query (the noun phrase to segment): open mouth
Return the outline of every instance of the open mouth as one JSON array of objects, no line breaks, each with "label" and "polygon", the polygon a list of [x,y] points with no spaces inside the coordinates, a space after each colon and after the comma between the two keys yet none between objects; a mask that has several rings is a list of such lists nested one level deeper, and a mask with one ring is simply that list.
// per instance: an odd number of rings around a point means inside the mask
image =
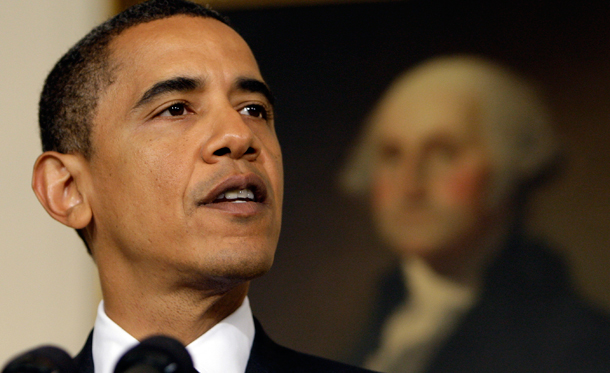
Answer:
[{"label": "open mouth", "polygon": [[229,190],[225,192],[218,195],[211,203],[230,202],[238,203],[253,202],[257,202],[254,192],[250,188],[241,189]]},{"label": "open mouth", "polygon": [[215,187],[203,200],[199,202],[199,205],[207,205],[221,203],[245,203],[249,202],[260,203],[265,203],[267,199],[267,189],[265,184],[261,178],[254,174],[249,174],[245,175],[235,175],[228,178]]}]

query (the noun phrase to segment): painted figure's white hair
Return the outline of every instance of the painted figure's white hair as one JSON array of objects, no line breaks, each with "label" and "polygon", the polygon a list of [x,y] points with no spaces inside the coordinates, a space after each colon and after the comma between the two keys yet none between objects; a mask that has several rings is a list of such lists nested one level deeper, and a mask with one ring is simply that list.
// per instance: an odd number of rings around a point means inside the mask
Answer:
[{"label": "painted figure's white hair", "polygon": [[514,191],[515,187],[531,180],[555,160],[559,152],[558,142],[552,130],[550,114],[537,90],[532,84],[503,66],[483,58],[465,55],[439,57],[428,60],[404,73],[395,80],[386,91],[366,122],[362,132],[352,151],[340,176],[340,185],[343,191],[351,195],[360,196],[368,192],[372,168],[376,161],[376,123],[382,103],[389,99],[395,100],[424,88],[435,87],[470,95],[475,98],[480,114],[480,128],[491,155],[496,177],[491,192],[497,197],[504,196]]}]

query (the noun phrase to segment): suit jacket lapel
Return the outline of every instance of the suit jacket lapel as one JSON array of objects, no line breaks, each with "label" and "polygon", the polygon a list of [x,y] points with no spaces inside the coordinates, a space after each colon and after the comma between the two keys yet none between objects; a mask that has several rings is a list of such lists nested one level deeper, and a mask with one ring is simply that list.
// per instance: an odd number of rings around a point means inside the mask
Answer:
[{"label": "suit jacket lapel", "polygon": [[76,365],[79,373],[94,373],[94,368],[92,352],[92,342],[93,330],[89,335],[87,340],[83,348],[79,353],[74,359]]},{"label": "suit jacket lapel", "polygon": [[279,361],[277,359],[282,357],[276,356],[276,352],[275,343],[265,333],[259,321],[255,318],[254,320],[255,324],[255,337],[246,369],[246,373],[267,373],[271,371],[271,367]]}]

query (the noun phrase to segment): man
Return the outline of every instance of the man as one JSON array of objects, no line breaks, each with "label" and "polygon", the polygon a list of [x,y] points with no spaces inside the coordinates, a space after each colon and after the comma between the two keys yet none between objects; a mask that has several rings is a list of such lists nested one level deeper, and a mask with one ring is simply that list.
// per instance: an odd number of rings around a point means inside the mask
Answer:
[{"label": "man", "polygon": [[188,346],[198,372],[209,372],[360,371],[348,366],[295,352],[274,344],[252,317],[247,297],[249,282],[271,268],[280,230],[283,189],[282,157],[274,126],[273,98],[245,41],[216,12],[187,1],[153,0],[133,7],[94,29],[61,58],[48,77],[40,100],[40,126],[44,152],[35,163],[32,188],[50,216],[79,232],[99,269],[103,298],[91,337],[76,360],[82,372],[110,373],[124,352],[148,336],[159,334],[171,336]]},{"label": "man", "polygon": [[526,237],[522,225],[525,198],[557,161],[559,148],[551,130],[549,114],[531,85],[504,67],[487,60],[471,56],[449,56],[435,58],[411,69],[395,80],[377,105],[344,173],[344,187],[347,192],[369,200],[374,222],[381,238],[401,259],[400,265],[384,280],[369,331],[352,361],[383,372],[601,372],[610,368],[610,322],[607,316],[586,306],[571,290],[563,267],[544,244]]}]

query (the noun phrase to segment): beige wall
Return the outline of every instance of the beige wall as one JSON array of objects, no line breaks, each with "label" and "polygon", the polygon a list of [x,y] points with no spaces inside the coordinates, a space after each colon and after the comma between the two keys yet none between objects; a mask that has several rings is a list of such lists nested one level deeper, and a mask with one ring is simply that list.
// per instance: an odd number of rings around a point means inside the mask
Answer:
[{"label": "beige wall", "polygon": [[2,366],[15,354],[40,344],[53,343],[75,354],[83,343],[92,324],[98,293],[93,264],[75,233],[51,219],[38,203],[30,188],[31,168],[40,150],[37,129],[37,100],[45,76],[57,59],[95,24],[103,20],[109,12],[107,0],[1,0],[0,5],[0,127],[0,238],[0,362]]}]

